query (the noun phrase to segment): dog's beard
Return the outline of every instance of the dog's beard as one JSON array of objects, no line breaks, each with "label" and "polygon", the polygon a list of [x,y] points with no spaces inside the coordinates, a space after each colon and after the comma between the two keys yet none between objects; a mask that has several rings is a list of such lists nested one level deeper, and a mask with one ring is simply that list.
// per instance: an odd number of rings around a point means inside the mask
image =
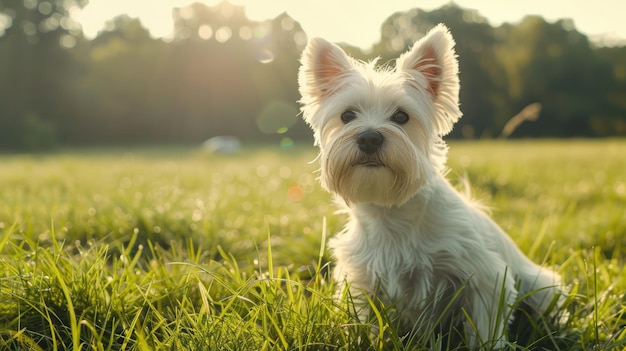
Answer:
[{"label": "dog's beard", "polygon": [[321,182],[326,189],[341,196],[347,204],[370,203],[377,205],[388,207],[401,205],[410,199],[425,182],[426,175],[423,168],[418,166],[425,164],[415,147],[401,132],[390,129],[379,129],[385,140],[380,150],[370,154],[362,152],[355,141],[355,134],[347,133],[337,137],[322,148],[321,163]]}]

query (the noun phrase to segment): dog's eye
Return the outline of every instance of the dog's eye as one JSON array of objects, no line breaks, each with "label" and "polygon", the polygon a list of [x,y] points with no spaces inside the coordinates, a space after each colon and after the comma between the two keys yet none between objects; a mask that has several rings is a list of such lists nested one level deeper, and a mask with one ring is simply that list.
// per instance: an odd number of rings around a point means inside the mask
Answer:
[{"label": "dog's eye", "polygon": [[398,110],[392,115],[390,119],[394,122],[398,124],[404,124],[408,122],[409,120],[409,116],[406,112]]},{"label": "dog's eye", "polygon": [[344,124],[346,124],[357,118],[357,116],[355,112],[351,110],[347,110],[341,114],[341,119]]}]

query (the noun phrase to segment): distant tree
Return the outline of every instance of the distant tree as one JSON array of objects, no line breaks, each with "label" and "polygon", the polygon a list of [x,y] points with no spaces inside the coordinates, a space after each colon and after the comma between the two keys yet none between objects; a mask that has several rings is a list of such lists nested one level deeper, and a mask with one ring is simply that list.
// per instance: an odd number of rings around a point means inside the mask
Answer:
[{"label": "distant tree", "polygon": [[606,98],[607,102],[603,109],[594,114],[591,121],[591,128],[597,136],[616,135],[626,136],[626,46],[616,47],[603,47],[595,50],[599,59],[604,66],[611,69],[613,82],[608,81],[604,83],[608,85],[608,92]]},{"label": "distant tree", "polygon": [[[9,23],[0,38],[0,102],[2,109],[0,116],[0,148],[38,147],[34,143],[37,139],[23,134],[41,131],[46,131],[44,139],[64,137],[61,126],[66,123],[67,116],[73,114],[73,106],[68,91],[68,83],[76,73],[72,56],[70,51],[81,39],[80,27],[71,19],[69,12],[72,7],[83,7],[87,0],[68,0],[64,1],[0,1],[0,12]],[[54,131],[58,131],[59,136],[49,135]],[[33,128],[33,123],[40,123],[40,127]]]},{"label": "distant tree", "polygon": [[167,86],[161,77],[162,71],[166,69],[163,61],[167,53],[167,45],[159,40],[152,39],[139,20],[123,15],[112,20],[110,30],[101,31],[96,38],[86,45],[88,52],[88,61],[73,88],[80,108],[69,126],[72,131],[68,141],[72,143],[117,143],[167,141],[164,135],[174,124],[162,125],[163,119],[168,110]]},{"label": "distant tree", "polygon": [[[175,59],[177,63],[170,81],[175,82],[179,88],[175,97],[186,110],[181,117],[188,121],[190,128],[194,133],[190,140],[223,134],[233,134],[257,140],[269,138],[257,126],[257,119],[268,105],[275,101],[290,102],[294,107],[297,99],[297,71],[300,52],[306,42],[306,37],[299,24],[284,13],[271,20],[256,22],[247,19],[241,7],[221,3],[213,7],[196,4],[176,10],[174,15],[176,32],[174,43],[177,47]],[[285,116],[286,121],[296,121],[294,109],[294,116]]]},{"label": "distant tree", "polygon": [[518,133],[522,135],[545,136],[594,136],[589,123],[593,115],[606,106],[608,93],[613,81],[610,67],[600,60],[592,49],[586,37],[575,30],[572,21],[564,20],[551,24],[536,16],[528,16],[517,26],[506,25],[502,29],[504,39],[498,49],[498,55],[507,72],[508,83],[508,93],[511,99],[511,105],[518,110],[531,103],[538,102],[544,107],[537,123],[529,123],[521,126]]}]

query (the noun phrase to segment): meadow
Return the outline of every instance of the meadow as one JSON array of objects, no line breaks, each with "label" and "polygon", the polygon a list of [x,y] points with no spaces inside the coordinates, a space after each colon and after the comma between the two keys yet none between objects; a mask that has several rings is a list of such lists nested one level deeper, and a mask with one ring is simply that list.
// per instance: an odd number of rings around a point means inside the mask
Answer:
[{"label": "meadow", "polygon": [[[214,155],[190,148],[75,150],[45,154],[0,155],[0,350],[406,350],[447,349],[447,345],[432,335],[398,335],[392,307],[373,302],[372,321],[359,322],[350,307],[350,296],[334,300],[334,284],[327,276],[333,264],[323,242],[341,229],[346,219],[337,214],[330,195],[321,190],[316,179],[315,149],[303,146],[286,149],[268,146],[250,147],[235,155]],[[623,269],[626,257],[626,140],[604,140],[451,142],[448,177],[460,190],[467,179],[474,196],[490,208],[491,214],[531,259],[559,270],[570,291],[559,328],[554,331],[546,320],[530,321],[511,337],[511,350],[618,350],[626,348],[626,273]],[[371,332],[371,322],[384,326],[378,334]]]}]

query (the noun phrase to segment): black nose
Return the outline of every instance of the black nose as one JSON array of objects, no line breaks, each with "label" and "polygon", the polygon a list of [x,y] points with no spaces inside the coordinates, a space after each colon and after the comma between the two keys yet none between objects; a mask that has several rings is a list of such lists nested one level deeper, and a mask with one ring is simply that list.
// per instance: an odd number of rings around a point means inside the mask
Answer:
[{"label": "black nose", "polygon": [[357,143],[360,150],[368,154],[371,154],[379,150],[382,144],[383,144],[384,138],[382,134],[376,131],[369,130],[362,133],[357,136]]}]

